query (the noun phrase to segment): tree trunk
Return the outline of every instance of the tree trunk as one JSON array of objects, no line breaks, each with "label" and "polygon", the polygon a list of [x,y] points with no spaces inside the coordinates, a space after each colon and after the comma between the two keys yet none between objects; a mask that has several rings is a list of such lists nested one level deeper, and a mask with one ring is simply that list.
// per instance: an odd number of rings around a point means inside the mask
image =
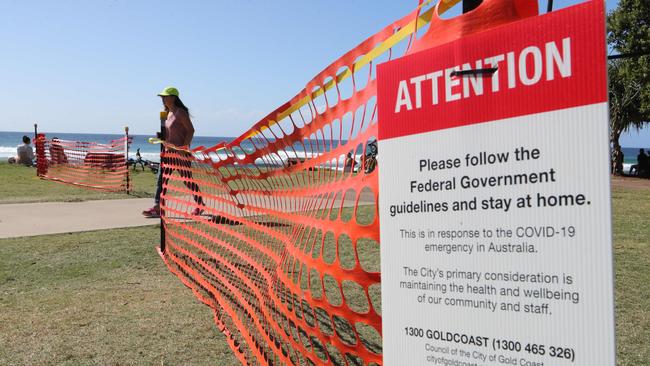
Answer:
[{"label": "tree trunk", "polygon": [[619,143],[619,139],[622,132],[622,129],[612,129],[610,133],[610,142],[612,145],[611,168],[611,173],[615,175],[623,175],[623,167],[624,155],[622,151],[621,147]]}]

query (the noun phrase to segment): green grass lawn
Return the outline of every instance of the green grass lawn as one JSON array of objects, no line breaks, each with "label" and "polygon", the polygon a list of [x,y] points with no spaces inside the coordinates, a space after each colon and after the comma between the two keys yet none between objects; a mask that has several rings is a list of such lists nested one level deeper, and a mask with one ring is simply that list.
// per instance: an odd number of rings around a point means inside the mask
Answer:
[{"label": "green grass lawn", "polygon": [[[19,165],[12,165],[0,161],[0,203],[53,202],[73,202],[93,200],[153,197],[155,193],[156,175],[149,170],[130,170],[132,190],[130,196],[125,193],[108,192],[37,178],[36,169]],[[282,179],[275,177],[270,178],[266,181],[257,181],[269,190],[287,189],[304,186],[308,180],[312,184],[341,178],[343,173],[326,171],[306,172],[296,172],[291,177],[291,185]],[[227,177],[242,169],[233,167],[227,168],[223,167],[218,169]],[[241,180],[235,180],[230,184],[232,188],[243,188]],[[215,177],[203,176],[208,181],[212,181]],[[196,175],[201,178],[201,173]]]},{"label": "green grass lawn", "polygon": [[0,365],[175,365],[238,364],[221,333],[216,330],[210,309],[197,301],[189,290],[169,272],[155,250],[159,229],[155,227],[136,228],[0,240]]},{"label": "green grass lawn", "polygon": [[133,189],[131,194],[107,192],[85,188],[42,179],[36,177],[36,169],[19,165],[12,165],[2,162],[0,166],[0,203],[46,202],[47,201],[78,201],[108,199],[119,199],[133,197],[153,197],[155,191],[156,175],[149,170],[143,172],[130,170]]},{"label": "green grass lawn", "polygon": [[614,250],[615,259],[616,328],[618,365],[650,365],[650,189],[621,189],[612,190],[613,206]]},{"label": "green grass lawn", "polygon": [[[0,240],[0,357],[0,364],[40,365],[53,364],[167,364],[236,364],[223,336],[215,328],[209,308],[199,303],[189,289],[168,271],[154,250],[159,235],[156,227],[137,228]],[[614,249],[616,268],[616,326],[618,365],[650,365],[650,239],[650,190],[616,188],[613,192],[614,221]],[[365,255],[368,267],[378,267],[378,250]],[[379,291],[371,293],[373,303],[378,302]]]}]

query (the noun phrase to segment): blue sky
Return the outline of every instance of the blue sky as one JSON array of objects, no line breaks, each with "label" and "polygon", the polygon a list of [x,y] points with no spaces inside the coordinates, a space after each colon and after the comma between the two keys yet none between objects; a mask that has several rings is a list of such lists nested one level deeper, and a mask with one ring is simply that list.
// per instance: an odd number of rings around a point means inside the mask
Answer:
[{"label": "blue sky", "polygon": [[[337,1],[155,1],[100,0],[20,1],[0,0],[3,10],[0,16],[0,36],[3,56],[0,60],[0,78],[5,86],[0,89],[0,107],[4,112],[0,120],[0,131],[29,131],[36,121],[42,130],[58,132],[120,133],[125,124],[136,134],[152,134],[157,129],[160,100],[155,94],[167,85],[177,86],[194,117],[197,135],[237,136],[260,118],[295,95],[317,73],[337,58],[386,25],[408,13],[417,6],[417,0]],[[641,135],[622,137],[625,146],[650,146],[650,133],[643,131]],[[579,1],[555,0],[556,9]],[[608,10],[616,6],[616,1],[607,0]],[[540,10],[546,9],[546,0],[540,0]]]}]

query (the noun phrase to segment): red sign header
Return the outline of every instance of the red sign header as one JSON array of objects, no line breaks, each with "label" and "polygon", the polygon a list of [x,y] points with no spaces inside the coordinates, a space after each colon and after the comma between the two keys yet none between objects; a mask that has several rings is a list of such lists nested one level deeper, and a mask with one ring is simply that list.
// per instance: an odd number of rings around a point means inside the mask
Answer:
[{"label": "red sign header", "polygon": [[606,56],[603,2],[595,0],[551,13],[496,28],[386,63],[378,66],[379,138],[384,139],[513,117],[603,102],[607,101]]}]

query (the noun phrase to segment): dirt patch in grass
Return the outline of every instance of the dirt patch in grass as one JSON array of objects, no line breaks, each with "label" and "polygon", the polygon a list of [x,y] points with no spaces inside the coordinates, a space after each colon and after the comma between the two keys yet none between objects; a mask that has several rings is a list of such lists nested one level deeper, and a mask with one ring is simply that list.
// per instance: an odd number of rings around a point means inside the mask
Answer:
[{"label": "dirt patch in grass", "polygon": [[650,179],[632,176],[612,176],[611,180],[613,189],[618,188],[648,189],[650,189]]}]

